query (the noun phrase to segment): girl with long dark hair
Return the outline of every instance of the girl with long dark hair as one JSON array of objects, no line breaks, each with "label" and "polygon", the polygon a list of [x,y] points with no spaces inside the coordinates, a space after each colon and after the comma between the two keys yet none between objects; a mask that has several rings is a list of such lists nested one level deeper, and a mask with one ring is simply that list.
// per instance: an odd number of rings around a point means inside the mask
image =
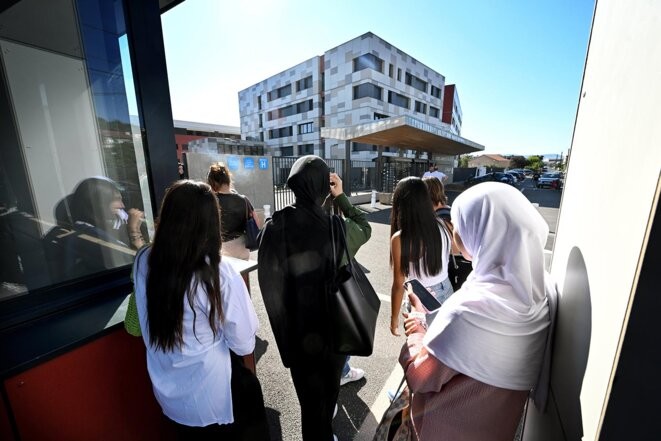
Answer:
[{"label": "girl with long dark hair", "polygon": [[211,435],[226,436],[230,439],[268,439],[262,394],[257,378],[244,368],[238,358],[254,351],[257,319],[243,280],[233,267],[221,260],[220,217],[217,198],[209,185],[183,179],[173,184],[167,191],[162,204],[153,244],[138,253],[134,267],[134,286],[142,333],[147,349],[147,365],[156,398],[166,416],[176,424],[181,439],[194,439]]},{"label": "girl with long dark hair", "polygon": [[400,335],[399,330],[400,311],[403,298],[405,281],[416,278],[426,287],[432,291],[437,300],[441,303],[451,295],[453,291],[448,276],[448,263],[451,244],[450,234],[444,222],[440,221],[435,214],[425,183],[419,177],[407,177],[399,182],[394,190],[391,218],[391,262],[393,273],[393,281],[391,291],[391,323],[390,330],[393,335]]}]

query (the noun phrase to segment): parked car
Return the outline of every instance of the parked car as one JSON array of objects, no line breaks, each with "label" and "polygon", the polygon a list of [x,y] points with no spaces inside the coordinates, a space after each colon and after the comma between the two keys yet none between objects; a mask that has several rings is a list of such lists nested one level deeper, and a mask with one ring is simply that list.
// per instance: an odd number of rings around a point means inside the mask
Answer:
[{"label": "parked car", "polygon": [[469,178],[464,181],[464,185],[466,188],[470,187],[479,183],[491,181],[502,182],[513,185],[515,182],[515,178],[507,173],[497,172],[492,172],[481,176],[473,177]]},{"label": "parked car", "polygon": [[540,176],[536,184],[537,188],[542,188],[547,187],[552,188],[561,189],[563,184],[562,174],[557,172],[553,172],[549,173],[545,173]]},{"label": "parked car", "polygon": [[510,170],[505,173],[507,173],[513,175],[514,175],[518,182],[519,181],[523,181],[525,178],[525,174],[519,170]]}]

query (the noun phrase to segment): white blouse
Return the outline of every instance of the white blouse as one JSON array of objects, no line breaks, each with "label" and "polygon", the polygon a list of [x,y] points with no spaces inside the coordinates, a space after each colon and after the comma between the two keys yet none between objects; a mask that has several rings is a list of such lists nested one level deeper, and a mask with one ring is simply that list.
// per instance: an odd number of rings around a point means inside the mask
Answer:
[{"label": "white blouse", "polygon": [[228,424],[234,421],[232,409],[230,349],[238,355],[246,355],[254,352],[256,331],[258,324],[256,314],[242,277],[230,264],[221,260],[220,268],[221,298],[224,318],[215,339],[208,321],[208,301],[202,284],[198,284],[194,305],[196,310],[195,333],[193,333],[193,311],[184,297],[183,334],[183,346],[169,353],[154,349],[149,342],[149,330],[147,324],[146,291],[147,261],[151,249],[146,249],[140,258],[134,278],[136,301],[143,337],[147,351],[147,366],[155,396],[166,416],[176,422],[188,426],[206,426],[212,424]]},{"label": "white blouse", "polygon": [[413,279],[417,279],[426,287],[432,287],[448,279],[448,273],[449,257],[451,250],[451,243],[449,233],[446,228],[439,224],[439,229],[441,233],[443,249],[442,260],[442,267],[440,272],[432,275],[428,274],[424,271],[423,260],[421,257],[419,262],[422,274],[418,274],[415,270],[412,262],[409,263],[409,271],[408,280]]}]

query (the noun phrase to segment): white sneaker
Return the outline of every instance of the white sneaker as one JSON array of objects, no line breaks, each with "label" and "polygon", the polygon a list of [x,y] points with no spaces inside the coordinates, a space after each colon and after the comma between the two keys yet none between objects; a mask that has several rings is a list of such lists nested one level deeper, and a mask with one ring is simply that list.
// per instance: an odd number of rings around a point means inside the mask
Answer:
[{"label": "white sneaker", "polygon": [[347,375],[341,377],[340,386],[347,384],[347,383],[359,380],[363,378],[365,374],[364,370],[357,368],[351,367]]}]

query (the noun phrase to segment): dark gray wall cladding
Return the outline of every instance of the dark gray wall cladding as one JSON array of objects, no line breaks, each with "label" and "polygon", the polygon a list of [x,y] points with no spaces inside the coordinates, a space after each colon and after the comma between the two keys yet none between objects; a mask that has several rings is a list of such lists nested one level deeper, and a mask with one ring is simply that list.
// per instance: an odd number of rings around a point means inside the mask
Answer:
[{"label": "dark gray wall cladding", "polygon": [[429,74],[428,69],[424,68],[426,69],[423,70],[424,74],[425,77],[429,77]]},{"label": "dark gray wall cladding", "polygon": [[412,64],[417,65],[417,60],[413,58],[411,58],[411,60]]},{"label": "dark gray wall cladding", "polygon": [[328,70],[330,67],[330,60],[325,60],[324,63],[324,70]]},{"label": "dark gray wall cladding", "polygon": [[383,42],[385,46],[385,48],[389,51],[390,51],[392,47],[389,43]]},{"label": "dark gray wall cladding", "polygon": [[402,57],[402,59],[406,60],[407,56],[404,52],[399,49],[397,49],[397,53]]},{"label": "dark gray wall cladding", "polygon": [[347,74],[344,79],[345,83],[346,84],[350,84],[352,81],[352,74]]},{"label": "dark gray wall cladding", "polygon": [[337,74],[338,72],[338,67],[336,66],[330,69],[330,74],[333,75]]},{"label": "dark gray wall cladding", "polygon": [[372,119],[371,115],[367,114],[365,115],[360,115],[359,119],[362,120],[370,120]]},{"label": "dark gray wall cladding", "polygon": [[346,107],[346,103],[344,102],[340,103],[339,103],[337,107],[339,109],[344,109]]}]

